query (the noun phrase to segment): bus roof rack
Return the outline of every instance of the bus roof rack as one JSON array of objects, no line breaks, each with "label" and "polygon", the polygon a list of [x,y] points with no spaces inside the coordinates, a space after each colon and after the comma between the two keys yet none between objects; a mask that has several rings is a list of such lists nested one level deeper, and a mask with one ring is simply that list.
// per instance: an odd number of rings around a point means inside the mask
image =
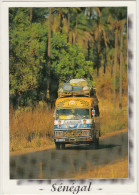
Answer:
[{"label": "bus roof rack", "polygon": [[81,96],[85,97],[84,96],[86,97],[90,97],[90,90],[80,90],[76,91],[59,91],[58,93],[58,97],[62,98],[63,97],[71,97],[76,96],[74,97]]},{"label": "bus roof rack", "polygon": [[72,96],[79,97],[90,97],[90,93],[91,89],[88,85],[87,81],[83,79],[71,79],[69,82],[69,83],[62,84],[64,85],[62,86],[61,87],[58,91],[58,97],[62,98],[63,97],[74,97]]}]

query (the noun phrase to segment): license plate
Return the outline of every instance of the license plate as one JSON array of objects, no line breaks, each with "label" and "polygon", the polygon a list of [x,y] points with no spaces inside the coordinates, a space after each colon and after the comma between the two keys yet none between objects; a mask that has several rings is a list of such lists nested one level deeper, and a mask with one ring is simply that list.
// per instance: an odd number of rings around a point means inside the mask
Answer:
[{"label": "license plate", "polygon": [[65,141],[65,139],[56,139],[56,141],[62,142],[60,141]]},{"label": "license plate", "polygon": [[74,138],[70,138],[71,143],[72,142],[76,142],[76,139]]}]

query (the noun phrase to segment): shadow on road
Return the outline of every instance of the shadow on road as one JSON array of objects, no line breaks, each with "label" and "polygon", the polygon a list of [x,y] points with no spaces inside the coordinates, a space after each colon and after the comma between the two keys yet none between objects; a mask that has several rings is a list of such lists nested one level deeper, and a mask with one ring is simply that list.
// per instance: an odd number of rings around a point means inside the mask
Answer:
[{"label": "shadow on road", "polygon": [[92,147],[89,145],[70,145],[65,148],[65,150],[95,150],[98,149],[96,150],[105,149],[109,149],[120,146],[121,145],[111,144],[107,144],[103,145],[105,144],[100,144],[99,146],[95,148],[96,147]]}]

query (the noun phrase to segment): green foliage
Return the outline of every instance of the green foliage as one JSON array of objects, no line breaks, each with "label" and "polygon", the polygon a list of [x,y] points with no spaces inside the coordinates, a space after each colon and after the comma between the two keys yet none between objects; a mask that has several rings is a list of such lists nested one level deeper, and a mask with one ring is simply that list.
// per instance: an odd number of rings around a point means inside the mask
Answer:
[{"label": "green foliage", "polygon": [[39,74],[42,68],[44,63],[46,63],[45,56],[47,37],[47,30],[45,27],[38,23],[31,24],[29,20],[29,15],[28,17],[27,11],[22,10],[19,9],[14,19],[14,27],[10,29],[10,33],[9,31],[10,37],[10,74],[9,72],[10,80],[10,95],[19,95],[24,94],[24,97],[28,95],[28,91],[32,90],[38,87],[39,83],[38,82]]},{"label": "green foliage", "polygon": [[78,44],[72,46],[65,40],[67,40],[65,35],[62,35],[59,33],[53,35],[52,44],[52,57],[51,55],[52,63],[51,65],[54,72],[59,75],[60,79],[60,81],[65,81],[70,78],[79,78],[84,77],[88,75],[88,71],[89,72],[93,70],[91,68],[93,63],[90,61],[86,61],[81,48],[80,48]]},{"label": "green foliage", "polygon": [[[70,79],[75,78],[84,78],[88,80],[90,86],[94,85],[95,81],[93,76],[97,69],[97,76],[99,76],[99,70],[103,65],[104,69],[104,73],[107,72],[107,68],[113,72],[115,49],[115,35],[114,31],[116,27],[116,22],[117,20],[119,25],[124,20],[123,43],[123,56],[124,60],[123,71],[126,72],[127,54],[126,50],[127,48],[127,10],[125,7],[115,8],[110,7],[106,8],[102,7],[98,8],[92,7],[82,7],[58,8],[52,8],[51,33],[51,55],[48,59],[48,36],[49,12],[49,8],[10,8],[9,11],[9,75],[10,93],[10,99],[12,104],[17,106],[32,106],[32,104],[36,104],[37,101],[46,100],[46,91],[48,86],[49,74],[49,64],[50,66],[50,74],[51,78],[49,87],[51,100],[56,98],[58,86],[60,82],[65,82]],[[119,74],[117,70],[116,87],[117,93],[119,89]],[[120,26],[118,32],[118,40],[119,48],[121,39],[120,36]],[[120,58],[120,50],[117,57]]]}]

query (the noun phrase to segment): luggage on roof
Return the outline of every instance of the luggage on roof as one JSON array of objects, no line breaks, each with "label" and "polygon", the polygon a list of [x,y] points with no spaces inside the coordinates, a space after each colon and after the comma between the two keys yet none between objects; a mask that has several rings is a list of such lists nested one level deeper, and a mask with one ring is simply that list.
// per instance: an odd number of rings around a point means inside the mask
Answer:
[{"label": "luggage on roof", "polygon": [[73,91],[76,91],[83,90],[83,87],[79,86],[73,86]]},{"label": "luggage on roof", "polygon": [[58,91],[58,97],[64,97],[79,96],[85,96],[90,97],[90,88],[89,88],[86,80],[82,79],[74,79],[70,80],[70,83],[64,84]]},{"label": "luggage on roof", "polygon": [[66,84],[63,86],[63,90],[66,91],[72,91],[72,85],[68,84]]},{"label": "luggage on roof", "polygon": [[72,79],[71,81],[70,79],[70,84],[74,86],[77,86],[84,87],[88,85],[86,80],[82,79]]}]

